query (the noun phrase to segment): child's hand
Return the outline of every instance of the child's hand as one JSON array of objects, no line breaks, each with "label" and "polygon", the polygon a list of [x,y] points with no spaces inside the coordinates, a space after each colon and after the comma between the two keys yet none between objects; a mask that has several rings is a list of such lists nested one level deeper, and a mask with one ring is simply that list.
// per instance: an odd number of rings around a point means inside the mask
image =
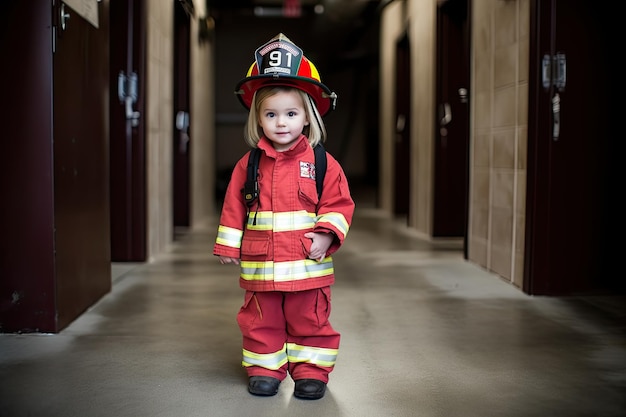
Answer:
[{"label": "child's hand", "polygon": [[320,233],[308,232],[303,236],[312,240],[311,248],[309,254],[309,258],[317,260],[321,262],[325,257],[328,249],[333,241],[334,237],[331,233]]},{"label": "child's hand", "polygon": [[228,257],[224,256],[219,256],[219,260],[221,264],[231,264],[239,265],[239,259],[235,258]]}]

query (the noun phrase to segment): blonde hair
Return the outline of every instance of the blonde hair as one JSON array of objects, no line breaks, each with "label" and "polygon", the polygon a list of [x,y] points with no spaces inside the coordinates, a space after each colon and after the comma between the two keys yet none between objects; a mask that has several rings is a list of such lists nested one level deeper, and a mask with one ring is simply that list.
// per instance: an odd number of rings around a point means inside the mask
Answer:
[{"label": "blonde hair", "polygon": [[262,103],[268,98],[281,92],[288,92],[293,91],[297,92],[301,99],[309,124],[305,126],[302,133],[308,138],[309,144],[313,147],[326,140],[326,129],[320,114],[311,97],[304,91],[294,87],[284,86],[268,86],[258,89],[254,94],[247,121],[244,128],[244,137],[247,144],[255,149],[263,134],[259,121],[259,114]]}]

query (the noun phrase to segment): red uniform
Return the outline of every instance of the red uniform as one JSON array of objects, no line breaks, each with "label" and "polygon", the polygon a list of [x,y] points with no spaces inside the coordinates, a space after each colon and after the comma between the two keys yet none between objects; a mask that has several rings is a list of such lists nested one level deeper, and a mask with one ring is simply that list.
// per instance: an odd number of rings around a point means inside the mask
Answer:
[{"label": "red uniform", "polygon": [[[321,196],[318,202],[315,178],[315,157],[306,137],[302,135],[289,150],[278,153],[267,139],[262,138],[258,145],[263,151],[259,163],[259,198],[251,208],[247,207],[241,191],[247,176],[248,153],[239,160],[234,169],[226,193],[214,251],[215,255],[241,259],[240,286],[246,290],[245,299],[237,318],[243,337],[243,365],[251,376],[270,376],[283,380],[289,370],[294,379],[312,378],[326,382],[336,360],[340,336],[329,323],[331,294],[330,286],[335,282],[332,255],[343,243],[351,224],[354,207],[345,175],[340,165],[331,155],[327,153],[327,168]],[[307,258],[312,240],[303,236],[310,231],[334,234],[334,240],[322,261]]]}]

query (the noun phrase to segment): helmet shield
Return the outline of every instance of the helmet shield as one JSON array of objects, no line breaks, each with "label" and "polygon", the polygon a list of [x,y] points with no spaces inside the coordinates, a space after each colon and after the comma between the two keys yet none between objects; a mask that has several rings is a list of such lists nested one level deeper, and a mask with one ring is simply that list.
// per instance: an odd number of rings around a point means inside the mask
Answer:
[{"label": "helmet shield", "polygon": [[297,76],[303,54],[302,50],[287,39],[279,36],[259,48],[255,51],[256,64],[259,75],[284,75]]}]

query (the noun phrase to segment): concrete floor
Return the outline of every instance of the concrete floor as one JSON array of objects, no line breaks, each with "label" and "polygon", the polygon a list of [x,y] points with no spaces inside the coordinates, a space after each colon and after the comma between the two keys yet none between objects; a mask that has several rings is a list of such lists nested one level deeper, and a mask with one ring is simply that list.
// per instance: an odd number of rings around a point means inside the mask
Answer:
[{"label": "concrete floor", "polygon": [[241,340],[235,317],[244,296],[237,283],[237,267],[220,265],[211,254],[216,224],[182,234],[167,253],[146,264],[113,264],[113,290],[60,334],[0,334],[0,416],[92,417],[299,416],[542,417],[626,417],[626,305],[624,297],[559,298],[531,297],[484,270],[463,260],[459,241],[427,242],[375,211],[359,208],[345,246],[335,256],[337,283],[333,288],[332,324],[342,335],[341,349],[324,398],[315,402],[293,398],[293,381],[284,380],[276,397],[255,397],[246,392],[247,377],[241,366]]}]

